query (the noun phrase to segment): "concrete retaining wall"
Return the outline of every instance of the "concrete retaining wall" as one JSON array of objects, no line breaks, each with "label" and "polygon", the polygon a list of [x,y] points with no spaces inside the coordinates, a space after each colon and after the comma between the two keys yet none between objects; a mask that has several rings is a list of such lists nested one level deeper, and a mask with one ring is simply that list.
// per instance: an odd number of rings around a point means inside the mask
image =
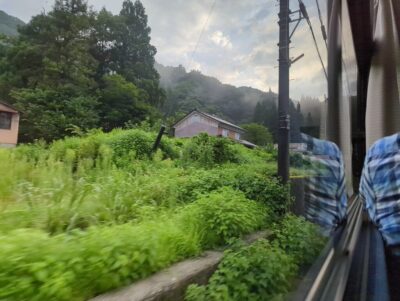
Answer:
[{"label": "concrete retaining wall", "polygon": [[[186,289],[189,285],[194,283],[199,284],[206,284],[211,276],[215,271],[223,256],[223,250],[219,251],[209,251],[204,253],[201,257],[187,260],[176,264],[167,269],[157,273],[150,277],[135,283],[125,288],[99,296],[90,301],[178,301],[183,300]],[[262,231],[247,236],[243,239],[246,244],[250,244],[262,238],[266,238],[269,234],[269,231]]]}]

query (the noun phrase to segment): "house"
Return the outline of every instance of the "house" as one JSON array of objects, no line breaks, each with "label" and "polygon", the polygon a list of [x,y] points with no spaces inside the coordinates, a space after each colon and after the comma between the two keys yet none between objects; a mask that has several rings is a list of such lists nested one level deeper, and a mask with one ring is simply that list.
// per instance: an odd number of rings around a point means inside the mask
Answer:
[{"label": "house", "polygon": [[196,110],[193,110],[184,117],[173,126],[174,132],[174,136],[179,138],[186,137],[192,137],[197,135],[201,133],[206,133],[211,136],[219,136],[226,137],[230,138],[251,148],[257,146],[242,139],[245,130],[238,126],[234,124],[213,115]]},{"label": "house", "polygon": [[0,102],[0,147],[15,147],[17,143],[18,138],[19,124],[19,112],[13,107],[3,102]]}]

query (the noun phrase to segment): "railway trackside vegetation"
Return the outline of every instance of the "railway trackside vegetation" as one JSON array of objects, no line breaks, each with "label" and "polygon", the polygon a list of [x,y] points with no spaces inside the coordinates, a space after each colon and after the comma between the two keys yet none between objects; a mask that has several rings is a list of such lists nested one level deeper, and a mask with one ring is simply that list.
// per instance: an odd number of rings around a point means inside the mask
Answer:
[{"label": "railway trackside vegetation", "polygon": [[[218,138],[205,135],[189,139],[175,139],[164,136],[158,152],[152,153],[156,132],[136,128],[127,130],[117,129],[107,134],[98,130],[46,144],[42,142],[20,146],[12,150],[0,149],[0,155],[2,180],[0,184],[0,237],[2,244],[0,251],[0,299],[11,300],[84,300],[144,278],[183,259],[199,255],[205,250],[228,244],[243,235],[262,229],[272,229],[278,225],[276,243],[261,245],[262,249],[268,248],[267,257],[275,257],[279,248],[289,251],[291,242],[303,246],[307,241],[296,240],[286,235],[288,226],[281,221],[289,209],[288,192],[275,177],[275,154],[262,148],[251,150],[226,138]],[[302,247],[296,251],[287,252],[265,268],[273,276],[278,265],[290,274],[295,270],[296,259],[308,261],[307,249]],[[304,224],[294,224],[293,228],[302,227],[308,231]]]},{"label": "railway trackside vegetation", "polygon": [[[200,254],[203,250],[225,244],[231,239],[267,227],[278,216],[269,205],[273,199],[251,200],[251,196],[262,190],[278,188],[285,192],[269,174],[275,172],[267,167],[272,155],[262,150],[249,150],[228,140],[204,136],[194,139],[177,140],[164,137],[159,150],[152,155],[152,147],[157,133],[136,129],[126,130],[115,130],[110,133],[93,131],[80,137],[70,137],[48,144],[41,142],[30,145],[23,145],[13,150],[0,150],[2,180],[0,184],[0,230],[1,242],[0,298],[10,300],[83,300],[143,278],[179,260]],[[198,149],[209,150],[211,154],[207,162],[193,154],[193,143],[197,143],[197,139],[203,140]],[[259,178],[259,183],[250,188],[246,185],[255,177]]]},{"label": "railway trackside vegetation", "polygon": [[315,226],[298,217],[287,215],[275,228],[270,241],[260,240],[249,246],[239,244],[226,252],[223,259],[207,285],[203,286],[194,285],[188,286],[185,301],[237,301],[285,300],[285,296],[295,285],[295,280],[299,275],[299,271],[309,265],[322,249],[326,240],[320,236]]}]

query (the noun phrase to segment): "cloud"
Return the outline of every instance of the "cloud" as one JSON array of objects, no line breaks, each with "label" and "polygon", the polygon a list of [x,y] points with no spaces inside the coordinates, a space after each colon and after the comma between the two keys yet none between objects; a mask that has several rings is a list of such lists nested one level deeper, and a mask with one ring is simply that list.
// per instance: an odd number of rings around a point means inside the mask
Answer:
[{"label": "cloud", "polygon": [[[210,15],[211,8],[215,0],[141,0],[146,10],[151,30],[151,43],[156,46],[157,50],[156,60],[165,65],[177,66],[181,64],[186,68],[200,70],[205,74],[216,77],[225,83],[241,86],[250,86],[267,91],[270,87],[276,92],[278,88],[278,68],[277,70],[279,28],[277,23],[279,6],[277,0],[217,0],[214,9]],[[326,94],[326,82],[313,43],[307,24],[303,21],[292,38],[291,49],[291,58],[304,53],[305,57],[292,66],[291,71],[290,93],[292,98],[300,99],[301,95],[320,97]],[[43,9],[50,10],[54,0],[0,0],[0,7],[7,12],[28,21],[31,16],[40,13]],[[326,50],[319,31],[320,26],[314,0],[304,0],[314,27],[322,54],[326,63]],[[122,5],[122,0],[88,0],[95,10],[105,7],[114,13],[118,13]],[[296,1],[291,1],[291,10],[297,10]],[[322,12],[326,10],[324,1],[320,1]]]},{"label": "cloud", "polygon": [[215,31],[210,37],[211,40],[217,45],[223,48],[232,49],[233,46],[231,42],[228,37],[224,35],[221,31]]}]

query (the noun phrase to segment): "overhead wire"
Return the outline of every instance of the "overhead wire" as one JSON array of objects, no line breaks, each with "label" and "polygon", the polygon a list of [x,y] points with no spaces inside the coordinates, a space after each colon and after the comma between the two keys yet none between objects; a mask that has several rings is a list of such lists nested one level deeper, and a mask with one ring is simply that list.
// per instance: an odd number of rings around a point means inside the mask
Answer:
[{"label": "overhead wire", "polygon": [[200,42],[204,33],[205,29],[214,10],[216,5],[217,0],[214,0],[214,1],[211,7],[207,16],[207,18],[203,26],[197,41],[193,50],[189,64],[189,69],[188,67],[189,71],[193,63],[195,54],[196,53]]},{"label": "overhead wire", "polygon": [[320,0],[315,0],[316,2],[319,18],[321,26],[321,30],[322,34],[326,47],[327,48],[328,48],[327,43],[327,36],[326,29],[323,22],[320,8],[319,1]]},{"label": "overhead wire", "polygon": [[320,61],[325,75],[326,79],[328,79],[327,72],[323,61],[322,58],[318,45],[314,31],[310,20],[305,6],[304,3],[300,0],[299,0],[300,10],[301,11],[309,26],[312,36],[315,47]]}]

